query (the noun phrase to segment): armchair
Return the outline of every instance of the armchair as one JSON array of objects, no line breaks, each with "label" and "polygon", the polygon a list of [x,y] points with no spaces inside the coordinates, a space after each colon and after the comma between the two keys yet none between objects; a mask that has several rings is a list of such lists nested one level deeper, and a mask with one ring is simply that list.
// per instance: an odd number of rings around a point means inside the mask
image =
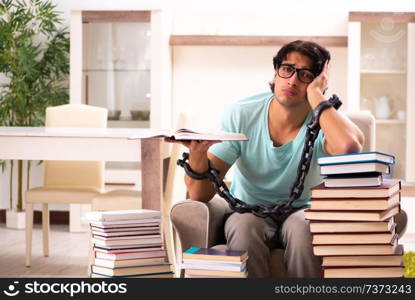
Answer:
[{"label": "armchair", "polygon": [[[181,261],[180,256],[182,251],[192,246],[203,247],[226,248],[226,244],[223,227],[227,216],[231,211],[226,201],[216,196],[207,203],[190,200],[185,200],[175,203],[172,207],[170,213],[170,217],[173,227],[177,234],[180,245],[175,249],[178,249],[178,261]],[[370,113],[360,112],[346,114],[363,132],[365,136],[365,145],[363,151],[370,151],[375,149],[375,122],[374,118]],[[272,277],[286,277],[286,270],[284,260],[284,249],[272,249],[269,263]],[[397,231],[401,237],[406,230],[407,217],[405,212],[401,210],[400,214],[395,217],[397,224]]]}]

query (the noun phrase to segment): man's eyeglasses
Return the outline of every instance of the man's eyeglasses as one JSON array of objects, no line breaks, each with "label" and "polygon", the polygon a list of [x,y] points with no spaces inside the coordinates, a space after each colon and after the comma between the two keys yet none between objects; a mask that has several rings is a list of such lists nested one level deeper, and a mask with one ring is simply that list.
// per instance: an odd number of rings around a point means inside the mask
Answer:
[{"label": "man's eyeglasses", "polygon": [[282,64],[278,67],[277,72],[278,76],[279,76],[286,79],[292,77],[295,72],[297,72],[298,79],[302,82],[307,84],[312,82],[314,80],[315,76],[313,72],[310,69],[306,68],[296,68],[292,65],[290,64]]}]

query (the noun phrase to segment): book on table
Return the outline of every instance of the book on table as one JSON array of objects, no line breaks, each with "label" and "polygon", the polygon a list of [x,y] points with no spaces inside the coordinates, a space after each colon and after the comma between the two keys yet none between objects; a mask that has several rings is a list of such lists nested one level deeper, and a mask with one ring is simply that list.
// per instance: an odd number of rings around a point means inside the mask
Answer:
[{"label": "book on table", "polygon": [[398,245],[397,240],[398,240],[396,233],[390,244],[365,244],[349,245],[351,244],[343,245],[313,245],[313,251],[316,256],[337,256],[360,255],[392,255],[395,253],[397,245]]},{"label": "book on table", "polygon": [[317,161],[318,165],[337,164],[353,163],[362,162],[379,162],[389,164],[395,164],[395,157],[392,155],[376,151],[372,151],[370,152],[359,152],[347,154],[337,155],[330,155],[322,156],[318,157]]},{"label": "book on table", "polygon": [[192,247],[183,252],[182,259],[203,259],[207,260],[228,261],[241,262],[248,258],[248,254],[246,250],[226,250],[210,248]]},{"label": "book on table", "polygon": [[381,266],[379,267],[353,267],[349,268],[345,267],[335,268],[323,268],[323,274],[324,278],[399,278],[403,277],[404,273],[404,266]]},{"label": "book on table", "polygon": [[175,140],[203,140],[226,141],[249,141],[245,134],[222,131],[214,129],[194,129],[182,128],[177,130],[159,129],[148,129],[142,130],[139,134],[129,137],[131,139],[156,138],[158,137],[163,138],[169,138]]},{"label": "book on table", "polygon": [[311,198],[310,203],[310,209],[313,210],[385,210],[398,205],[400,202],[400,193],[396,192],[395,194],[389,197],[383,198]]},{"label": "book on table", "polygon": [[390,165],[384,163],[376,162],[368,162],[364,163],[352,163],[342,164],[320,165],[320,174],[324,176],[324,175],[343,174],[351,174],[349,173],[357,174],[361,173],[376,172],[386,174],[390,174]]},{"label": "book on table", "polygon": [[344,232],[348,233],[353,232],[390,232],[394,228],[395,224],[393,217],[392,217],[383,221],[372,221],[368,222],[358,221],[331,221],[311,220],[309,224],[311,233],[340,233]]},{"label": "book on table", "polygon": [[376,187],[341,187],[329,188],[325,187],[323,183],[320,184],[311,188],[311,198],[384,198],[389,197],[398,192],[401,188],[401,184],[400,180],[394,179],[384,179],[381,185]]},{"label": "book on table", "polygon": [[385,210],[379,211],[344,211],[339,210],[335,211],[319,210],[313,210],[307,209],[304,211],[306,219],[310,220],[343,221],[383,221],[399,213],[400,209],[399,205]]},{"label": "book on table", "polygon": [[343,256],[324,256],[322,259],[322,267],[348,267],[355,266],[359,267],[368,266],[401,266],[403,258],[403,246],[399,244],[396,248],[394,253],[390,255],[365,255]]},{"label": "book on table", "polygon": [[344,244],[384,244],[391,243],[394,237],[395,233],[395,228],[391,232],[383,233],[321,233],[316,233],[312,235],[312,243],[315,245],[324,245],[335,244],[339,245]]},{"label": "book on table", "polygon": [[383,183],[383,178],[381,173],[373,172],[368,173],[350,174],[335,174],[327,176],[323,179],[324,187],[362,187],[375,186],[379,186]]}]

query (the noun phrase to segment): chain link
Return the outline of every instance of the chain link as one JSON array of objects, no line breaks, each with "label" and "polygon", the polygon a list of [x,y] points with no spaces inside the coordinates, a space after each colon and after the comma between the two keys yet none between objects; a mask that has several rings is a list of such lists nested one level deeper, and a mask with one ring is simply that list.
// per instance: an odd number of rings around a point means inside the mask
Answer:
[{"label": "chain link", "polygon": [[275,221],[280,231],[282,224],[289,215],[296,211],[306,206],[294,207],[293,204],[301,195],[303,191],[306,178],[310,167],[314,149],[314,143],[320,130],[319,119],[321,113],[326,107],[333,106],[336,110],[343,104],[335,94],[323,105],[318,107],[314,110],[312,119],[307,126],[306,136],[304,146],[299,164],[297,170],[297,176],[290,190],[289,200],[281,201],[274,206],[270,207],[258,204],[250,205],[232,196],[223,180],[219,176],[219,171],[213,167],[209,160],[208,165],[208,171],[202,174],[194,172],[186,161],[189,159],[189,154],[184,152],[181,159],[177,160],[178,165],[184,168],[187,175],[198,180],[208,179],[212,184],[217,194],[228,202],[230,208],[234,211],[240,213],[250,213],[262,218],[270,217]]}]

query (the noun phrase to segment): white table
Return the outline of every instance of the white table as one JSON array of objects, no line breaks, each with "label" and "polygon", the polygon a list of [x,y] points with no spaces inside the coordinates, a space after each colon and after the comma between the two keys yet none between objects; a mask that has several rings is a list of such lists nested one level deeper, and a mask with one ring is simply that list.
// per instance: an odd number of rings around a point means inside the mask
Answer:
[{"label": "white table", "polygon": [[148,137],[153,130],[148,129],[128,128],[60,128],[30,127],[0,127],[0,159],[9,160],[15,159],[20,160],[41,160],[108,161],[141,161],[142,177],[142,208],[161,210],[163,198],[162,185],[162,168],[161,139],[129,139],[133,136]]}]

